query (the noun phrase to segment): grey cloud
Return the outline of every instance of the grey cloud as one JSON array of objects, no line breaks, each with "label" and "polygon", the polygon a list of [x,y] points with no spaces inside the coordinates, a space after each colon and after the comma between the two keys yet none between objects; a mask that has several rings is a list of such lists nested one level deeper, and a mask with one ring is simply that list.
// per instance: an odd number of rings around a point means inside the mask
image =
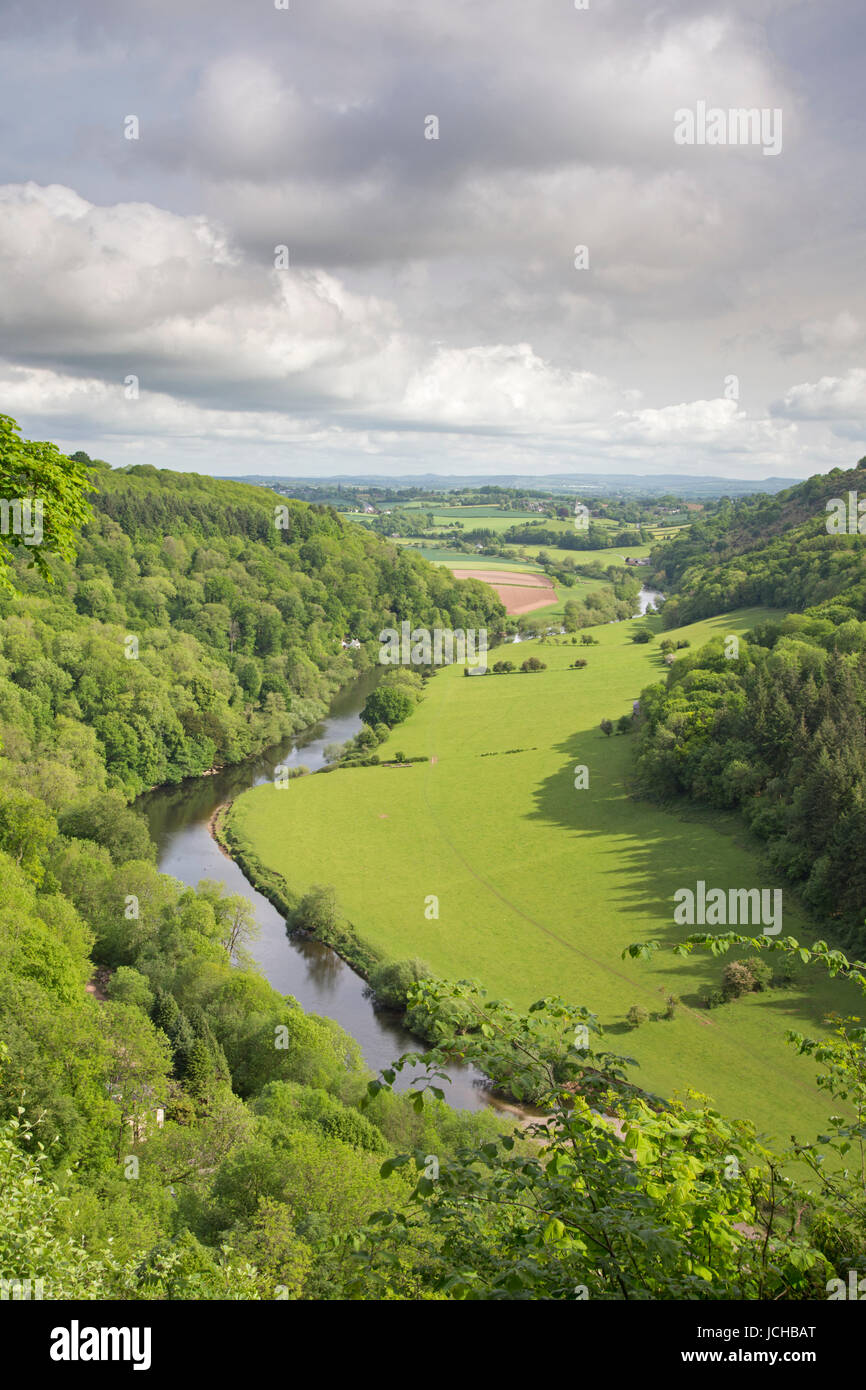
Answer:
[{"label": "grey cloud", "polygon": [[[332,461],[354,447],[404,461],[408,453],[473,459],[486,431],[517,457],[573,456],[594,446],[611,459],[656,461],[660,447],[687,469],[717,451],[748,472],[776,452],[782,473],[841,461],[840,411],[791,384],[846,378],[860,352],[866,315],[858,246],[866,199],[858,47],[865,23],[857,0],[819,8],[785,0],[601,4],[577,12],[566,0],[445,0],[421,7],[394,0],[292,0],[289,12],[236,0],[79,0],[62,9],[45,0],[7,0],[0,183],[64,186],[96,208],[76,230],[60,222],[16,243],[12,204],[0,202],[0,346],[11,363],[33,370],[22,398],[34,421],[58,421],[69,381],[100,380],[112,387],[138,364],[156,402],[151,421],[182,433],[184,418],[218,431],[213,409],[306,420],[311,455]],[[766,160],[757,149],[677,148],[672,140],[672,112],[701,98],[718,104],[782,106],[785,136],[782,156]],[[568,381],[581,372],[612,383],[613,396],[598,397],[594,444],[550,435]],[[448,401],[412,387],[450,353],[475,353],[476,400],[455,429]],[[502,371],[521,343],[543,364],[524,424],[502,418]],[[740,376],[748,426],[704,410],[731,371]],[[294,291],[284,303],[272,279],[273,248],[290,245]],[[88,389],[62,420],[99,427],[100,398]],[[646,412],[617,425],[615,403],[637,393]],[[141,140],[124,142],[121,121],[130,111],[141,116]],[[247,445],[233,420],[235,445],[247,456],[264,425],[252,424]],[[571,265],[576,242],[591,247],[588,273]],[[100,243],[125,217],[132,242]],[[424,141],[424,116],[440,117],[440,140]]]}]

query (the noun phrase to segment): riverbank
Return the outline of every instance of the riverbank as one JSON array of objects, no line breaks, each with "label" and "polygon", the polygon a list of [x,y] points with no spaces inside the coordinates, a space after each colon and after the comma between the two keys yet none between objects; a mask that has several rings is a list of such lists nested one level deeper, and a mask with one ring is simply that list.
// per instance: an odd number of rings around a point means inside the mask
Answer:
[{"label": "riverbank", "polygon": [[[231,806],[216,809],[209,822],[209,829],[219,848],[237,864],[250,882],[286,919],[287,930],[291,931],[289,922],[299,900],[279,874],[264,868],[257,856],[233,834],[224,814]],[[361,939],[350,925],[344,930],[321,937],[311,938],[309,933],[292,933],[296,935],[317,940],[334,952],[358,975],[368,983],[373,969],[386,961],[382,954]],[[491,1106],[500,1113],[509,1113],[517,1117],[521,1127],[525,1128],[542,1118],[542,1112],[520,1105],[515,1097],[495,1084],[491,1078],[484,1077]],[[418,1050],[425,1050],[432,1041],[410,1030],[418,1045]],[[410,1028],[404,1015],[400,1023],[405,1028]]]},{"label": "riverbank", "polygon": [[[326,718],[247,762],[230,766],[214,776],[199,778],[144,794],[135,804],[146,816],[152,838],[157,847],[160,871],[194,888],[204,878],[224,885],[225,891],[245,897],[253,908],[260,933],[249,949],[260,972],[279,993],[292,996],[306,1012],[335,1020],[358,1044],[371,1072],[379,1073],[401,1055],[420,1050],[418,1037],[402,1027],[391,1012],[375,1008],[365,977],[338,952],[315,938],[287,935],[285,905],[293,900],[282,885],[272,884],[270,897],[259,890],[211,830],[220,828],[229,807],[246,790],[266,783],[272,786],[276,768],[304,765],[315,771],[328,765],[324,749],[331,743],[345,743],[361,729],[360,712],[381,672],[377,667],[337,693]],[[485,1077],[468,1063],[454,1062],[448,1066],[447,1102],[455,1109],[476,1110],[496,1106]],[[394,1089],[405,1090],[412,1086],[418,1069],[406,1068],[397,1078]],[[294,780],[284,794],[289,797],[308,778]]]},{"label": "riverbank", "polygon": [[230,858],[231,856],[228,849],[223,843],[221,838],[220,825],[221,820],[231,807],[232,802],[225,802],[216,807],[208,820],[207,824],[208,832],[217,845],[226,856]]},{"label": "riverbank", "polygon": [[[291,933],[289,923],[298,902],[298,896],[291,891],[282,876],[264,868],[257,856],[232,831],[227,819],[230,803],[215,810],[208,823],[208,829],[220,850],[237,864],[258,893],[262,894],[285,917],[287,929]],[[373,969],[386,961],[383,955],[367,943],[349,926],[345,931],[314,938],[308,933],[291,934],[319,941],[340,957],[355,973],[368,982]],[[523,1129],[544,1119],[543,1112],[528,1106],[521,1105],[511,1093],[497,1086],[491,1078],[485,1076],[484,1081],[488,1090],[490,1105],[500,1113],[514,1115]],[[430,1046],[431,1040],[409,1030],[421,1051]],[[409,1027],[404,1016],[400,1022],[405,1029]]]},{"label": "riverbank", "polygon": [[[275,907],[285,920],[287,929],[292,935],[311,937],[310,933],[292,932],[290,923],[300,901],[299,895],[292,891],[281,874],[264,866],[261,860],[231,825],[228,813],[231,808],[230,804],[215,811],[208,824],[209,831],[223,852],[237,864],[251,885]],[[325,936],[314,937],[333,951],[367,982],[373,969],[384,962],[385,957],[360,938],[351,926]]]}]

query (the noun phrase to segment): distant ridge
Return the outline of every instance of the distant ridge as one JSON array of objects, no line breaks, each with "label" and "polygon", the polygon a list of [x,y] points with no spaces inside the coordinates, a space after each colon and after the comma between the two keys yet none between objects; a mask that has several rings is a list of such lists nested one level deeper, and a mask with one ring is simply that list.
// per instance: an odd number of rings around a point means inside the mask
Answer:
[{"label": "distant ridge", "polygon": [[283,490],[300,486],[333,490],[339,487],[372,487],[383,489],[413,488],[433,491],[488,487],[498,487],[574,493],[623,494],[649,496],[670,493],[686,498],[736,497],[761,493],[773,494],[795,485],[803,479],[774,477],[759,480],[673,475],[586,474],[564,473],[544,475],[441,475],[427,473],[416,475],[385,476],[381,475],[338,475],[322,477],[287,477],[256,475],[232,475],[232,480]]}]

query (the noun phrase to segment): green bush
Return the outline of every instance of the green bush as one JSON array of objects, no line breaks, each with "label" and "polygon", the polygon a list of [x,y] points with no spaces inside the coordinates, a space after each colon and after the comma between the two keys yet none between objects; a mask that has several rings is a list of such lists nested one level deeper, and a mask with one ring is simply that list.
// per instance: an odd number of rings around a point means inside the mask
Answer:
[{"label": "green bush", "polygon": [[131,966],[119,966],[109,979],[106,989],[107,996],[115,1002],[134,1005],[149,1014],[154,1006],[155,997],[147,977]]},{"label": "green bush", "polygon": [[382,963],[372,971],[370,977],[370,985],[379,1003],[392,1008],[405,1009],[409,990],[420,980],[432,978],[433,972],[424,962],[417,958]]},{"label": "green bush", "polygon": [[751,957],[745,963],[755,982],[754,988],[758,991],[762,991],[770,987],[773,980],[773,970],[769,962],[758,957]]},{"label": "green bush", "polygon": [[361,714],[361,720],[372,727],[383,724],[390,729],[407,718],[414,708],[414,700],[405,690],[392,686],[381,686],[370,693]]}]

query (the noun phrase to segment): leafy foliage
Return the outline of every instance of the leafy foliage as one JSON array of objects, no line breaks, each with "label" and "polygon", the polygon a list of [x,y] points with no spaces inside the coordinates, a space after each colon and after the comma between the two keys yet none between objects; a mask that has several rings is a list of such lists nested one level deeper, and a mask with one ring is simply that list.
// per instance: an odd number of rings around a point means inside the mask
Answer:
[{"label": "leafy foliage", "polygon": [[14,585],[10,572],[13,560],[26,556],[43,580],[53,578],[47,555],[52,554],[68,561],[73,560],[78,530],[92,515],[85,495],[94,487],[83,464],[65,456],[51,443],[22,440],[16,421],[0,413],[0,502],[30,507],[31,535],[29,539],[21,517],[8,519],[0,531],[0,589],[12,590]]}]

